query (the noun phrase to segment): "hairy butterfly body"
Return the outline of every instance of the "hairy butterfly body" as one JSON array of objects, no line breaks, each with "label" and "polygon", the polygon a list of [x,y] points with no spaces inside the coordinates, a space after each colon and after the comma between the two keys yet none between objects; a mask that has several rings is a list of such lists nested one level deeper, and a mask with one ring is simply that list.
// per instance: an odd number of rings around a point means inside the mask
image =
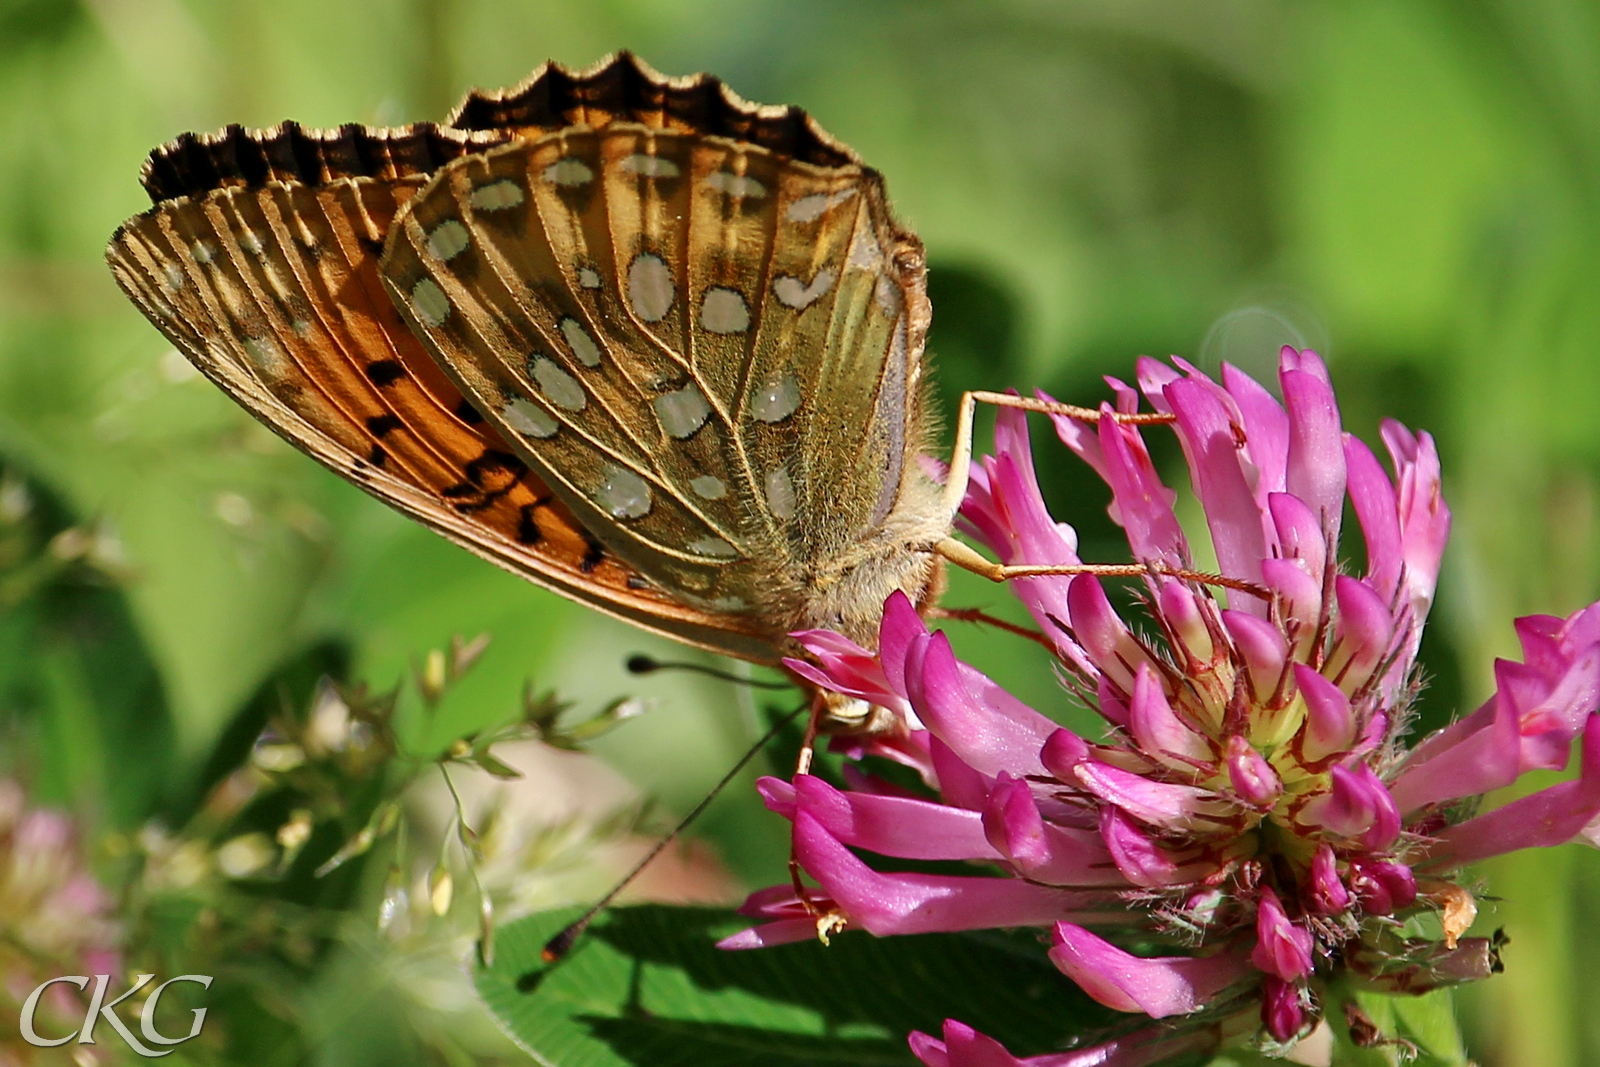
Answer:
[{"label": "hairy butterfly body", "polygon": [[709,77],[666,80],[624,53],[583,73],[548,65],[514,90],[470,96],[446,126],[316,132],[293,127],[185,138],[153,153],[144,178],[156,207],[121,226],[107,253],[118,283],[183,354],[257,418],[341,475],[491,562],[614,616],[699,647],[766,664],[792,652],[787,632],[826,625],[871,646],[884,597],[898,588],[924,604],[938,591],[937,544],[950,520],[919,460],[931,434],[922,349],[929,319],[921,245],[892,221],[880,178],[796,109],[748,106]]}]

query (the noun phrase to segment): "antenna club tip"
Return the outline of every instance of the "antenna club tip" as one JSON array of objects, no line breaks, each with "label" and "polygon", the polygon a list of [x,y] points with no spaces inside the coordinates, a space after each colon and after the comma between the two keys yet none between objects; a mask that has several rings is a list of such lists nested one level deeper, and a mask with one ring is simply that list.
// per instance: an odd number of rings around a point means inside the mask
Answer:
[{"label": "antenna club tip", "polygon": [[635,654],[628,657],[625,662],[625,668],[629,673],[638,675],[650,673],[660,669],[661,665],[651,657],[643,654]]},{"label": "antenna club tip", "polygon": [[565,928],[547,942],[541,950],[540,957],[545,964],[552,965],[562,960],[570,951],[583,930],[585,923],[575,923]]}]

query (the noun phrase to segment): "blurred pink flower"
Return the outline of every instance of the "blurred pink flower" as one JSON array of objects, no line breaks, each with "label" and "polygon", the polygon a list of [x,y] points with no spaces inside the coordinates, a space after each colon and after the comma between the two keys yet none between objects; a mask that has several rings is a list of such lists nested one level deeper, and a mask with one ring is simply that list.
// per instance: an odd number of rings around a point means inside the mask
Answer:
[{"label": "blurred pink flower", "polygon": [[[1401,742],[1415,690],[1415,659],[1450,526],[1433,440],[1389,421],[1381,428],[1394,478],[1362,442],[1343,432],[1326,368],[1314,353],[1283,349],[1279,369],[1283,402],[1231,366],[1217,383],[1186,363],[1139,362],[1137,391],[1112,379],[1116,399],[1093,425],[1055,416],[1057,436],[1102,476],[1143,577],[1144,626],[1132,628],[1093,574],[1023,577],[1011,585],[1053,645],[1069,687],[1107,721],[1107,736],[1094,742],[1059,726],[956,658],[944,633],[931,633],[903,595],[887,602],[876,655],[828,632],[797,634],[817,661],[788,665],[819,684],[917,717],[893,757],[919,769],[930,794],[918,797],[856,770],[846,792],[813,777],[762,781],[767,806],[793,821],[795,858],[818,885],[801,899],[786,885],[753,894],[744,913],[770,921],[725,941],[726,948],[758,947],[856,926],[878,935],[1030,925],[1051,929],[1050,960],[1095,999],[1116,1010],[1172,1020],[1094,1048],[1018,1061],[994,1041],[951,1020],[942,1040],[914,1034],[912,1048],[929,1067],[1139,1065],[1212,1044],[1251,1017],[1263,1048],[1282,1049],[1308,1034],[1327,1008],[1328,978],[1348,970],[1383,988],[1416,992],[1485,976],[1499,964],[1488,940],[1461,938],[1476,911],[1469,893],[1448,879],[1461,865],[1520,848],[1600,840],[1600,604],[1566,618],[1519,619],[1523,661],[1497,663],[1498,690],[1483,707],[1407,751]],[[999,412],[995,453],[975,465],[962,526],[1008,565],[1078,565],[1075,533],[1049,516],[1035,479],[1024,414]],[[1221,580],[1204,584],[1172,575],[1200,566],[1138,428],[1113,417],[1138,410],[1140,396],[1174,420]],[[1581,775],[1475,817],[1471,800],[1533,769],[1562,769],[1581,738]],[[875,872],[853,849],[915,860],[967,860],[989,868],[968,876]],[[1368,565],[1360,577],[1341,571],[1338,536],[1347,502],[1359,523]],[[1401,936],[1398,921],[1422,911],[1443,912],[1443,941]],[[1141,958],[1116,943],[1130,932],[1171,952]]]},{"label": "blurred pink flower", "polygon": [[[87,871],[74,824],[63,812],[29,807],[22,789],[13,781],[0,778],[0,1013],[14,1022],[19,1018],[22,1003],[34,988],[50,978],[75,974],[119,974],[119,927],[112,917],[113,901],[98,881]],[[63,1032],[81,1024],[84,1007],[72,985],[53,984],[41,1002],[40,1021],[50,1012],[67,1022]],[[0,1038],[0,1062],[31,1063],[37,1050],[17,1037]],[[95,1049],[85,1049],[83,1055],[98,1063]]]}]

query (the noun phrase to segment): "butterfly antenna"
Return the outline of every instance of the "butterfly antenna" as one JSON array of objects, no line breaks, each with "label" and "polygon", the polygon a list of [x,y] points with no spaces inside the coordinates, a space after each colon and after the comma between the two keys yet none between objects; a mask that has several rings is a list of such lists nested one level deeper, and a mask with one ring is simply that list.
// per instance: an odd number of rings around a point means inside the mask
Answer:
[{"label": "butterfly antenna", "polygon": [[643,654],[634,654],[625,661],[627,672],[637,675],[643,675],[665,670],[682,670],[701,674],[738,685],[767,690],[780,690],[792,688],[792,683],[763,681],[743,677],[712,667],[697,663],[676,661],[664,662]]},{"label": "butterfly antenna", "polygon": [[541,951],[542,961],[552,965],[564,958],[595,918],[669,845],[706,810],[710,804],[739,774],[759,752],[778,736],[803,712],[809,708],[809,703],[783,716],[758,740],[751,746],[705,796],[608,892],[576,921],[570,924],[545,943]]}]

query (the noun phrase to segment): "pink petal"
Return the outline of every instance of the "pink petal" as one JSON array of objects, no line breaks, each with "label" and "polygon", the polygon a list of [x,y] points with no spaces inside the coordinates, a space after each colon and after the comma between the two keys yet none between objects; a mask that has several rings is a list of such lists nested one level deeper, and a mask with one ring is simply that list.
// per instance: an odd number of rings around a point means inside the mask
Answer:
[{"label": "pink petal", "polygon": [[782,920],[746,929],[716,942],[717,949],[738,951],[763,948],[809,940],[817,937],[818,927],[815,919],[807,917],[798,919]]},{"label": "pink petal", "polygon": [[1441,745],[1427,749],[1425,760],[1416,760],[1424,750],[1420,747],[1390,785],[1391,794],[1401,812],[1414,811],[1426,805],[1478,794],[1509,784],[1519,774],[1520,740],[1517,718],[1508,701],[1493,698],[1486,706],[1471,717],[1472,731],[1448,728],[1451,737],[1447,748]]},{"label": "pink petal", "polygon": [[1111,680],[1125,692],[1131,692],[1133,685],[1133,672],[1148,659],[1112,606],[1098,578],[1084,573],[1073,578],[1067,588],[1068,616],[1074,637],[1092,662],[1094,668]]},{"label": "pink petal", "polygon": [[1258,701],[1265,702],[1274,694],[1284,672],[1288,651],[1286,640],[1276,625],[1254,615],[1232,609],[1221,612],[1222,620],[1236,650],[1247,666],[1252,688]]},{"label": "pink petal", "polygon": [[1416,900],[1417,892],[1416,878],[1408,865],[1359,857],[1351,861],[1350,887],[1364,910],[1369,914],[1386,915],[1410,906]]},{"label": "pink petal", "polygon": [[1497,694],[1481,709],[1419,745],[1395,782],[1394,793],[1403,810],[1500,788],[1530,769],[1558,769],[1565,766],[1571,741],[1576,738],[1591,711],[1600,703],[1600,646],[1591,645],[1574,650],[1564,664],[1542,657],[1543,670],[1505,660],[1496,661]]},{"label": "pink petal", "polygon": [[1160,683],[1148,664],[1140,663],[1134,683],[1128,718],[1130,732],[1141,749],[1150,754],[1170,754],[1198,761],[1209,761],[1215,756],[1206,740],[1182,722],[1177,716],[1164,694]]},{"label": "pink petal", "polygon": [[1216,1047],[1218,1040],[1213,1028],[1196,1028],[1175,1032],[1164,1027],[1148,1027],[1091,1047],[1019,1059],[1012,1056],[996,1041],[955,1020],[945,1020],[943,1042],[920,1032],[914,1032],[907,1038],[911,1049],[926,1067],[1147,1067],[1191,1052],[1208,1051]]},{"label": "pink petal", "polygon": [[884,611],[880,625],[879,656],[886,682],[890,690],[902,696],[908,695],[906,663],[911,646],[916,642],[926,637],[927,631],[923,621],[905,593],[897,590],[885,600]]},{"label": "pink petal", "polygon": [[1370,449],[1356,437],[1347,434],[1344,441],[1350,499],[1365,539],[1368,579],[1383,601],[1392,601],[1403,564],[1403,546],[1397,500],[1391,481]]},{"label": "pink petal", "polygon": [[1306,561],[1294,558],[1264,560],[1261,565],[1265,586],[1277,596],[1285,632],[1294,634],[1296,644],[1290,651],[1294,657],[1307,656],[1315,637],[1321,606],[1322,586]]},{"label": "pink petal", "polygon": [[1318,518],[1330,541],[1336,541],[1341,521],[1346,485],[1346,470],[1338,407],[1331,387],[1324,378],[1307,369],[1286,369],[1279,373],[1290,426],[1286,491],[1302,500]]},{"label": "pink petal", "polygon": [[948,804],[971,810],[981,810],[986,803],[993,781],[969,766],[947,745],[936,737],[930,737],[930,758],[942,800]]},{"label": "pink petal", "polygon": [[1264,1026],[1274,1039],[1281,1043],[1290,1041],[1306,1026],[1308,1019],[1302,1006],[1299,988],[1270,975],[1264,978],[1261,1015]]},{"label": "pink petal", "polygon": [[1359,842],[1364,849],[1376,851],[1388,848],[1398,836],[1401,826],[1400,812],[1387,787],[1368,765],[1361,764],[1354,768],[1336,766],[1332,769],[1330,791],[1307,802],[1297,819],[1304,825],[1321,827],[1330,833]]},{"label": "pink petal", "polygon": [[1239,410],[1245,433],[1248,457],[1259,473],[1258,481],[1254,488],[1257,499],[1264,501],[1268,494],[1285,490],[1290,436],[1290,422],[1283,408],[1267,389],[1254,379],[1232,365],[1224,364],[1222,368],[1222,383]]},{"label": "pink petal", "polygon": [[[1066,918],[1093,922],[1100,917],[1084,911],[1104,902],[1105,894],[1071,892],[1032,885],[1019,879],[875,872],[837,841],[814,819],[802,812],[794,822],[795,857],[850,920],[877,936],[1045,924]],[[1117,912],[1108,912],[1108,918],[1119,919]]]},{"label": "pink petal", "polygon": [[846,845],[901,858],[932,860],[994,860],[1000,856],[986,838],[982,817],[976,812],[925,800],[840,791],[815,776],[801,774],[794,779],[793,790],[797,797],[796,809],[816,819],[830,835]]},{"label": "pink petal", "polygon": [[1101,809],[1101,835],[1119,874],[1133,885],[1148,888],[1182,885],[1197,882],[1216,871],[1217,864],[1206,858],[1195,859],[1202,854],[1197,849],[1186,855],[1175,854],[1158,843],[1116,807],[1107,805]]},{"label": "pink petal", "polygon": [[1063,921],[1055,924],[1050,957],[1057,967],[1100,1003],[1119,1011],[1144,1013],[1158,1019],[1197,1011],[1222,989],[1247,977],[1252,969],[1242,957],[1234,953],[1205,957],[1172,957],[1142,958],[1133,956],[1079,926]]},{"label": "pink petal", "polygon": [[1346,694],[1353,694],[1369,681],[1374,670],[1394,645],[1394,621],[1383,601],[1369,586],[1354,578],[1340,576],[1335,579],[1335,595],[1338,611],[1334,651],[1324,670]]},{"label": "pink petal", "polygon": [[1112,517],[1126,532],[1134,558],[1142,561],[1159,560],[1174,566],[1183,566],[1187,558],[1187,544],[1173,508],[1177,494],[1162,483],[1136,427],[1118,425],[1109,406],[1103,406],[1099,427],[1099,438],[1104,458],[1103,477],[1113,491]]},{"label": "pink petal", "polygon": [[1198,664],[1210,664],[1215,652],[1214,643],[1200,599],[1179,581],[1169,580],[1161,583],[1158,595],[1160,616],[1179,640],[1184,650]]},{"label": "pink petal", "polygon": [[1126,883],[1099,835],[1092,831],[1060,826],[1044,819],[1027,783],[1002,775],[983,814],[983,824],[992,847],[1010,859],[1020,873],[1035,884],[1080,887],[1126,887]]},{"label": "pink petal", "polygon": [[[1191,471],[1195,493],[1203,506],[1222,574],[1258,584],[1261,580],[1259,563],[1266,556],[1262,512],[1246,477],[1232,414],[1215,394],[1191,377],[1170,384],[1165,392],[1177,417],[1176,428]],[[1243,594],[1232,597],[1244,611],[1264,612],[1265,604]]]},{"label": "pink petal", "polygon": [[1307,664],[1295,663],[1294,670],[1297,687],[1307,706],[1307,717],[1302,742],[1304,759],[1312,763],[1319,762],[1333,755],[1349,751],[1356,739],[1356,720],[1350,703],[1344,692]]},{"label": "pink petal", "polygon": [[987,677],[957,661],[945,633],[931,634],[917,677],[908,679],[912,703],[931,733],[947,745],[964,762],[981,773],[992,776],[1004,770],[1020,775],[1041,773],[1044,768],[1037,755],[1046,739],[1058,728],[1055,723],[1022,704]]},{"label": "pink petal", "polygon": [[1171,413],[1172,409],[1166,394],[1167,386],[1182,379],[1182,375],[1169,366],[1147,356],[1140,356],[1136,361],[1136,381],[1140,390],[1156,412]]},{"label": "pink petal", "polygon": [[761,776],[756,783],[757,790],[769,810],[787,819],[792,819],[796,809],[796,789],[789,781],[771,776]]},{"label": "pink petal", "polygon": [[1303,500],[1288,493],[1273,493],[1268,496],[1268,507],[1282,557],[1301,560],[1320,589],[1328,557],[1326,538],[1319,518]]},{"label": "pink petal", "polygon": [[1047,739],[1041,751],[1041,761],[1049,773],[1059,780],[1068,783],[1076,781],[1075,768],[1089,756],[1088,746],[1079,736],[1064,728],[1057,728]]},{"label": "pink petal", "polygon": [[1318,846],[1312,860],[1307,897],[1316,912],[1326,915],[1338,915],[1347,910],[1351,900],[1350,893],[1339,877],[1336,857],[1330,846],[1324,843]]},{"label": "pink petal", "polygon": [[1027,782],[1001,773],[981,817],[981,827],[993,849],[1012,860],[1025,869],[1035,867],[1047,861],[1050,853],[1045,824]]},{"label": "pink petal", "polygon": [[1074,777],[1085,790],[1118,807],[1148,825],[1169,830],[1187,830],[1208,826],[1227,812],[1227,805],[1212,792],[1198,787],[1159,782],[1094,759],[1086,759],[1070,769]]},{"label": "pink petal", "polygon": [[1454,864],[1469,863],[1523,848],[1556,846],[1577,839],[1600,814],[1600,724],[1600,715],[1590,715],[1584,733],[1581,778],[1557,784],[1437,833],[1439,843],[1431,852],[1430,859]]},{"label": "pink petal", "polygon": [[1290,921],[1275,893],[1265,886],[1261,891],[1257,913],[1257,943],[1250,956],[1252,964],[1257,968],[1286,982],[1294,982],[1311,974],[1313,967],[1313,938],[1309,931]]},{"label": "pink petal", "polygon": [[1226,757],[1230,783],[1234,791],[1245,803],[1262,810],[1270,808],[1283,791],[1283,783],[1266,759],[1242,736],[1236,735],[1229,739]]},{"label": "pink petal", "polygon": [[1437,576],[1450,529],[1451,516],[1442,496],[1439,458],[1431,435],[1424,433],[1415,435],[1397,422],[1385,419],[1380,431],[1396,468],[1399,521],[1401,526],[1405,589],[1418,626],[1426,616],[1432,602]]}]

